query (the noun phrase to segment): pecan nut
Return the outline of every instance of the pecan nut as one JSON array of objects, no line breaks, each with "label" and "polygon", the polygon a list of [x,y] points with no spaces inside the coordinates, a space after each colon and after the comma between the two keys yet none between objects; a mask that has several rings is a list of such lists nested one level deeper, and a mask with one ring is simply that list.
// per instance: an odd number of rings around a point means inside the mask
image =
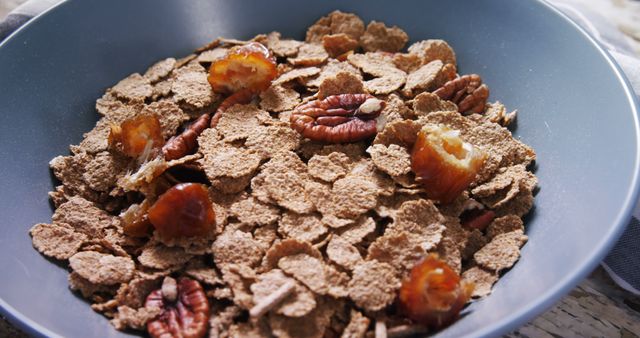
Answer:
[{"label": "pecan nut", "polygon": [[378,128],[376,120],[385,106],[385,102],[367,94],[340,94],[330,96],[322,100],[314,100],[299,106],[293,111],[290,121],[291,127],[305,137],[314,141],[330,143],[338,143],[355,142],[370,138],[376,135]]},{"label": "pecan nut", "polygon": [[433,93],[437,95],[442,99],[452,101],[458,105],[458,111],[461,113],[482,113],[485,109],[486,102],[489,96],[489,88],[483,83],[479,75],[475,74],[469,74],[454,79],[447,82],[441,87],[434,91]]},{"label": "pecan nut", "polygon": [[197,338],[204,337],[207,331],[210,312],[209,303],[202,287],[197,281],[187,278],[180,278],[176,285],[177,293],[175,300],[171,301],[165,295],[162,288],[151,292],[147,297],[145,305],[146,308],[160,308],[161,312],[157,317],[147,323],[147,330],[150,336],[154,338],[162,337],[163,338],[175,337],[188,338]]},{"label": "pecan nut", "polygon": [[161,148],[166,161],[177,159],[187,155],[193,152],[197,145],[197,137],[209,126],[210,116],[209,114],[205,113],[197,119],[179,135],[173,137]]}]

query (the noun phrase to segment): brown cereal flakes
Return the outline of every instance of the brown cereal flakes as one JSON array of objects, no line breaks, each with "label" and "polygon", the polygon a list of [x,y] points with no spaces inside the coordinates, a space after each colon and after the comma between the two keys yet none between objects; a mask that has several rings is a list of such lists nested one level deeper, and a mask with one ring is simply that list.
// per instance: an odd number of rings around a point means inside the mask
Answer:
[{"label": "brown cereal flakes", "polygon": [[196,61],[197,61],[201,63],[212,63],[216,61],[225,57],[229,49],[227,48],[220,47],[208,50],[201,53],[197,56]]},{"label": "brown cereal flakes", "polygon": [[143,76],[148,79],[151,83],[155,83],[164,78],[168,76],[175,67],[176,65],[176,58],[168,58],[163,60],[159,61],[154,64],[145,72]]},{"label": "brown cereal flakes", "polygon": [[321,259],[303,253],[301,254],[291,255],[281,258],[278,262],[278,267],[288,274],[292,276],[309,288],[313,292],[323,295],[327,293],[328,287],[324,274],[324,265]]},{"label": "brown cereal flakes", "polygon": [[300,337],[311,338],[322,338],[327,327],[329,326],[331,317],[336,310],[329,302],[329,300],[317,300],[317,304],[316,308],[306,315],[301,317],[297,317],[293,318],[275,314],[268,315],[268,322],[274,336],[280,338],[296,338]]},{"label": "brown cereal flakes", "polygon": [[148,321],[152,320],[160,314],[162,310],[159,308],[147,308],[143,307],[138,309],[134,309],[127,306],[119,306],[114,317],[110,322],[117,330],[123,330],[129,328],[140,330],[144,330]]},{"label": "brown cereal flakes", "polygon": [[437,95],[428,92],[424,92],[419,94],[414,98],[413,103],[413,110],[418,118],[419,117],[428,115],[430,113],[438,111],[448,111],[457,112],[457,107],[454,102],[447,101],[440,99]]},{"label": "brown cereal flakes", "polygon": [[321,100],[332,95],[365,93],[363,83],[361,78],[349,72],[341,71],[334,76],[325,78],[319,86],[318,95],[318,99]]},{"label": "brown cereal flakes", "polygon": [[404,47],[408,40],[408,35],[401,29],[396,26],[388,27],[382,22],[371,21],[367,26],[365,33],[360,38],[360,43],[364,50],[368,52],[377,51],[391,52],[392,53],[399,52]]},{"label": "brown cereal flakes", "polygon": [[393,267],[400,277],[404,276],[419,261],[426,256],[427,252],[423,246],[421,236],[404,231],[387,231],[383,236],[379,237],[369,246],[368,251],[367,260],[375,260],[389,264]]},{"label": "brown cereal flakes", "polygon": [[371,320],[363,315],[359,311],[351,310],[350,319],[349,323],[344,329],[342,333],[341,338],[364,338],[369,326]]},{"label": "brown cereal flakes", "polygon": [[284,73],[277,78],[272,82],[272,86],[282,85],[291,81],[296,80],[303,80],[310,77],[314,76],[320,73],[320,68],[316,67],[307,67],[305,68],[296,68]]},{"label": "brown cereal flakes", "polygon": [[280,269],[274,269],[265,273],[258,275],[255,283],[250,286],[251,291],[253,294],[253,301],[257,304],[275,291],[289,281],[295,281],[295,286],[294,293],[283,300],[282,303],[273,310],[277,313],[289,317],[300,317],[304,316],[313,310],[316,306],[315,295],[305,287],[291,278],[286,276]]},{"label": "brown cereal flakes", "polygon": [[303,67],[318,66],[324,64],[327,60],[329,56],[322,46],[317,44],[304,44],[299,47],[296,57],[292,57],[288,58],[288,62],[297,67]]},{"label": "brown cereal flakes", "polygon": [[249,150],[254,151],[264,159],[270,158],[279,152],[290,151],[296,150],[300,145],[301,137],[299,133],[287,126],[269,126],[256,128],[253,134],[249,135],[245,143],[245,145]]},{"label": "brown cereal flakes", "polygon": [[357,248],[347,241],[339,236],[333,236],[329,242],[326,250],[327,256],[330,260],[343,267],[349,270],[353,269],[361,260],[362,262],[362,257]]},{"label": "brown cereal flakes", "polygon": [[279,223],[278,232],[286,238],[292,238],[301,241],[314,242],[327,232],[327,227],[322,222],[318,215],[314,214],[299,214],[289,211],[284,213]]},{"label": "brown cereal flakes", "polygon": [[181,104],[184,109],[200,109],[205,107],[216,101],[218,96],[213,91],[207,80],[207,73],[205,69],[198,64],[192,64],[174,71],[176,75],[175,80],[173,81],[171,90],[174,94],[173,98],[177,103]]},{"label": "brown cereal flakes", "polygon": [[70,266],[78,275],[92,283],[102,285],[112,285],[129,281],[133,277],[133,273],[135,269],[135,265],[132,259],[127,257],[118,257],[93,251],[83,251],[75,254],[69,258],[69,262]]},{"label": "brown cereal flakes", "polygon": [[90,189],[101,192],[107,192],[115,186],[118,178],[124,175],[127,168],[128,159],[124,158],[121,156],[107,152],[101,152],[96,154],[91,160],[83,169],[82,178]]},{"label": "brown cereal flakes", "polygon": [[[323,66],[317,77],[307,82],[306,85],[310,87],[319,87],[325,79],[329,78],[334,77],[339,73],[343,72],[347,72],[362,80],[362,75],[358,69],[353,66],[348,62],[344,61],[342,62],[334,59],[330,59],[327,64]],[[315,75],[319,73],[313,74]]]},{"label": "brown cereal flakes", "polygon": [[233,302],[238,306],[244,309],[249,309],[254,306],[253,297],[250,292],[250,285],[254,283],[256,279],[256,272],[246,265],[229,264],[221,267],[221,271],[225,282],[231,290],[233,297]]},{"label": "brown cereal flakes", "polygon": [[255,229],[253,233],[254,239],[261,247],[263,251],[267,251],[271,246],[278,238],[277,231],[277,224],[274,223],[266,226],[262,226]]},{"label": "brown cereal flakes", "polygon": [[[466,260],[471,258],[476,252],[487,244],[487,240],[481,231],[477,229],[475,229],[466,232],[466,236],[464,240],[464,246],[461,250],[460,246],[457,246],[460,251],[462,259]],[[455,237],[450,239],[455,243]]]},{"label": "brown cereal flakes", "polygon": [[347,52],[355,50],[359,45],[358,41],[354,39],[346,34],[342,33],[327,35],[322,37],[322,43],[323,47],[332,58],[336,58],[342,55]]},{"label": "brown cereal flakes", "polygon": [[370,154],[373,161],[377,168],[391,176],[398,176],[408,174],[411,170],[411,157],[408,150],[406,148],[393,144],[387,146],[380,144],[374,144],[366,150]]},{"label": "brown cereal flakes", "polygon": [[376,94],[389,94],[397,90],[404,84],[407,79],[407,74],[393,65],[391,58],[379,53],[371,52],[364,54],[353,54],[348,56],[348,61],[353,65],[359,68],[364,72],[373,76],[376,78],[364,82],[364,87],[369,93]]},{"label": "brown cereal flakes", "polygon": [[518,230],[524,232],[524,225],[522,219],[516,215],[505,215],[507,216],[500,217],[493,220],[491,224],[487,227],[486,232],[487,238],[491,239],[498,235]]},{"label": "brown cereal flakes", "polygon": [[78,291],[85,298],[89,298],[96,294],[100,293],[113,294],[115,290],[113,285],[97,284],[93,283],[86,279],[76,272],[72,271],[68,276],[69,288],[73,291]]},{"label": "brown cereal flakes", "polygon": [[400,281],[396,276],[396,271],[391,265],[373,260],[368,260],[362,262],[355,267],[353,271],[353,275],[348,287],[349,292],[349,296],[357,306],[367,311],[378,311],[383,309],[394,301],[396,297],[396,292],[400,285]]},{"label": "brown cereal flakes", "polygon": [[270,115],[266,111],[259,109],[255,104],[249,104],[245,105],[234,105],[221,113],[220,119],[216,127],[218,132],[225,142],[231,142],[248,138],[251,135],[256,132],[256,129],[266,121],[271,120]]},{"label": "brown cereal flakes", "polygon": [[158,117],[162,130],[163,137],[167,140],[174,135],[180,126],[185,122],[189,120],[189,115],[185,114],[182,109],[172,101],[164,100],[160,101],[154,102],[144,107],[140,113],[141,114],[154,114]]},{"label": "brown cereal flakes", "polygon": [[396,67],[406,73],[410,73],[415,71],[423,65],[423,59],[419,56],[415,54],[407,53],[395,53],[393,57],[393,62]]},{"label": "brown cereal flakes", "polygon": [[306,41],[310,43],[322,43],[322,38],[324,35],[344,33],[357,41],[361,37],[365,30],[364,22],[357,16],[351,13],[346,13],[336,10],[331,13],[327,16],[321,18],[313,25],[308,28],[306,35]]},{"label": "brown cereal flakes", "polygon": [[506,168],[501,168],[496,175],[489,181],[473,189],[472,193],[477,197],[486,205],[491,208],[498,208],[505,204],[516,197],[520,191],[532,192],[537,185],[537,179],[534,174],[526,170],[524,165],[520,164]]},{"label": "brown cereal flakes", "polygon": [[65,260],[73,256],[88,239],[86,235],[75,231],[68,225],[64,223],[47,224],[40,223],[33,226],[30,231],[34,248],[44,255],[60,260]]},{"label": "brown cereal flakes", "polygon": [[418,122],[411,120],[399,120],[387,124],[382,131],[377,134],[372,144],[382,144],[387,146],[391,144],[396,144],[404,147],[408,149],[413,147],[417,136],[418,131],[423,127]]},{"label": "brown cereal flakes", "polygon": [[426,226],[433,224],[441,224],[444,222],[444,218],[440,213],[438,209],[431,200],[423,199],[404,201],[394,218],[394,222],[390,226],[394,228],[400,229],[414,233],[421,233]]},{"label": "brown cereal flakes", "polygon": [[419,56],[423,59],[423,64],[426,64],[434,60],[439,60],[446,64],[451,64],[456,65],[456,58],[455,53],[445,40],[430,39],[432,40],[423,40],[415,43],[408,47],[408,52],[411,54],[415,54]]},{"label": "brown cereal flakes", "polygon": [[294,90],[280,85],[272,85],[265,91],[260,94],[261,101],[260,102],[260,108],[273,112],[281,112],[294,109],[300,102],[300,94]]},{"label": "brown cereal flakes", "polygon": [[295,40],[287,39],[281,39],[281,34],[278,32],[272,32],[267,35],[266,45],[277,57],[288,57],[293,56],[297,54],[299,49],[303,42]]},{"label": "brown cereal flakes", "polygon": [[445,83],[439,77],[444,65],[440,60],[435,60],[429,63],[428,63],[411,73],[407,77],[405,86],[403,90],[403,94],[408,97],[412,97],[423,91],[431,91],[436,89]]},{"label": "brown cereal flakes", "polygon": [[295,239],[285,239],[275,244],[266,252],[265,259],[266,267],[270,269],[277,267],[280,259],[284,257],[300,254],[305,254],[317,258],[321,258],[322,254],[308,242]]},{"label": "brown cereal flakes", "polygon": [[327,155],[315,155],[308,160],[308,171],[311,176],[326,182],[332,182],[346,175],[350,167],[351,161],[348,156],[340,152],[333,152]]},{"label": "brown cereal flakes", "polygon": [[499,277],[497,273],[490,271],[482,269],[481,267],[475,266],[463,272],[461,276],[463,282],[470,282],[474,284],[474,289],[471,295],[472,298],[479,298],[484,297],[490,294],[492,289],[493,284],[497,281]]},{"label": "brown cereal flakes", "polygon": [[349,243],[355,245],[363,241],[363,239],[374,232],[376,227],[376,222],[370,217],[363,216],[358,218],[354,223],[341,228],[339,232],[340,237]]},{"label": "brown cereal flakes", "polygon": [[474,254],[475,261],[481,266],[497,272],[509,268],[519,259],[520,253],[520,247],[527,241],[528,237],[519,230],[497,235],[486,245]]},{"label": "brown cereal flakes", "polygon": [[117,301],[118,305],[128,306],[132,308],[139,308],[144,306],[148,294],[153,291],[159,288],[166,274],[165,272],[147,273],[136,271],[133,278],[129,282],[121,284],[117,291],[114,299]]},{"label": "brown cereal flakes", "polygon": [[353,219],[358,217],[367,211],[375,207],[377,203],[378,187],[370,181],[360,177],[349,176],[335,181],[331,192],[331,197],[330,208],[324,212],[339,217]]},{"label": "brown cereal flakes", "polygon": [[440,259],[446,263],[454,271],[458,274],[460,274],[462,267],[462,254],[457,245],[451,238],[444,237],[440,242],[438,246],[436,251],[438,254]]},{"label": "brown cereal flakes", "polygon": [[237,178],[247,175],[253,174],[258,168],[260,164],[261,158],[258,154],[250,150],[241,148],[226,143],[218,142],[213,145],[207,145],[203,154],[203,158],[199,161],[203,168],[208,178],[211,180],[222,177]]},{"label": "brown cereal flakes", "polygon": [[110,215],[97,207],[91,202],[84,199],[81,197],[75,196],[70,198],[67,202],[62,204],[54,213],[52,217],[52,221],[57,224],[64,223],[69,225],[76,231],[84,234],[92,238],[96,238],[103,237],[105,233],[105,229],[109,227],[115,226],[120,223],[117,218]]},{"label": "brown cereal flakes", "polygon": [[138,73],[134,73],[119,82],[110,90],[112,94],[121,99],[129,101],[144,101],[144,99],[151,96],[153,91],[150,80],[148,78],[144,77]]},{"label": "brown cereal flakes", "polygon": [[162,270],[167,269],[175,270],[181,267],[191,259],[193,255],[188,253],[181,247],[169,247],[162,244],[158,244],[154,245],[149,245],[143,249],[141,253],[138,257],[138,260],[140,264],[146,267]]},{"label": "brown cereal flakes", "polygon": [[253,237],[251,233],[244,232],[240,230],[236,230],[228,229],[215,240],[212,246],[213,255],[216,266],[221,267],[230,264],[240,264],[252,267],[258,265],[262,258],[264,252],[261,246]]},{"label": "brown cereal flakes", "polygon": [[63,183],[65,193],[67,192],[71,195],[77,195],[79,197],[94,201],[98,200],[98,192],[97,192],[90,188],[84,178],[85,168],[92,162],[92,156],[84,152],[80,152],[72,156],[57,156],[50,161],[49,165],[52,170],[55,177]]},{"label": "brown cereal flakes", "polygon": [[229,210],[231,215],[235,216],[243,224],[251,226],[258,226],[267,225],[276,222],[280,217],[280,213],[278,209],[271,205],[263,203],[250,196],[248,196],[232,204]]}]

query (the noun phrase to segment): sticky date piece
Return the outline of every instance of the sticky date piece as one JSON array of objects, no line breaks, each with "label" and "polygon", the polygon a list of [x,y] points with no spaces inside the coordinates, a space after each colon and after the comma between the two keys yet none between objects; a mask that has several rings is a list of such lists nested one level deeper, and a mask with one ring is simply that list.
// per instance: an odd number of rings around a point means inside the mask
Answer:
[{"label": "sticky date piece", "polygon": [[180,278],[176,285],[177,295],[174,300],[167,299],[164,295],[162,288],[152,292],[147,296],[145,307],[150,308],[154,307],[161,309],[161,313],[155,318],[147,323],[147,331],[152,338],[199,338],[204,337],[207,331],[210,312],[209,303],[202,287],[197,281],[187,278]]},{"label": "sticky date piece", "polygon": [[245,89],[255,92],[263,91],[268,88],[272,80],[277,76],[276,61],[265,46],[257,42],[251,42],[244,45],[235,47],[229,50],[225,57],[213,63],[210,68],[208,80],[215,92],[229,94]]},{"label": "sticky date piece", "polygon": [[124,121],[119,125],[112,125],[108,139],[109,145],[118,149],[124,154],[131,157],[136,157],[141,155],[146,151],[150,151],[162,147],[164,140],[162,136],[162,131],[160,123],[158,119],[155,115],[140,115]]},{"label": "sticky date piece", "polygon": [[461,282],[460,276],[435,254],[430,254],[413,268],[408,276],[402,283],[399,293],[399,304],[401,310],[406,316],[420,324],[436,329],[448,325],[456,319],[459,313],[469,299],[474,288],[474,284]]},{"label": "sticky date piece", "polygon": [[155,203],[149,208],[148,215],[150,222],[161,237],[168,238],[172,238],[196,236],[201,236],[207,234],[215,224],[215,215],[207,189],[204,185],[196,183],[182,183],[174,186],[161,195]]},{"label": "sticky date piece", "polygon": [[420,130],[411,155],[411,167],[416,176],[416,181],[423,186],[428,197],[444,204],[449,203],[465,190],[474,179],[484,163],[486,156],[480,149],[459,139],[459,131],[450,129],[445,126],[427,125]]},{"label": "sticky date piece", "polygon": [[315,100],[298,106],[293,112],[290,119],[291,127],[305,137],[314,141],[329,143],[340,143],[355,142],[373,137],[377,132],[378,128],[376,119],[385,106],[385,102],[367,94],[339,94],[330,96],[322,100]]}]

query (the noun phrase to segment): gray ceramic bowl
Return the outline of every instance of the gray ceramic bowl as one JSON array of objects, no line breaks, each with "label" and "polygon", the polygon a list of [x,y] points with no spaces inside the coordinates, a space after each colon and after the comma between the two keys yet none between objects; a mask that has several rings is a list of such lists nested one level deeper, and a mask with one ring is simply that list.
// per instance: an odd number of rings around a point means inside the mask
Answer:
[{"label": "gray ceramic bowl", "polygon": [[243,38],[277,29],[287,36],[302,38],[306,27],[333,9],[356,12],[367,21],[375,19],[404,28],[412,39],[445,38],[457,51],[461,73],[479,72],[491,88],[492,97],[519,111],[516,135],[536,149],[541,189],[526,228],[531,241],[523,248],[521,261],[499,281],[492,296],[471,306],[469,314],[439,335],[444,336],[494,336],[516,328],[548,308],[592,270],[616,240],[627,221],[638,190],[638,111],[628,84],[609,56],[573,23],[546,4],[538,1],[408,1],[397,5],[390,1],[317,1],[312,3],[293,1],[87,1],[67,2],[33,21],[0,46],[0,201],[2,222],[0,226],[0,311],[28,332],[37,335],[77,337],[108,337],[125,336],[113,330],[106,320],[68,290],[66,269],[43,258],[33,249],[27,232],[33,223],[49,221],[52,211],[46,194],[54,186],[46,163],[55,155],[66,153],[70,144],[76,144],[97,119],[92,104],[104,89],[132,72],[142,71],[158,58],[183,55],[216,36]]}]

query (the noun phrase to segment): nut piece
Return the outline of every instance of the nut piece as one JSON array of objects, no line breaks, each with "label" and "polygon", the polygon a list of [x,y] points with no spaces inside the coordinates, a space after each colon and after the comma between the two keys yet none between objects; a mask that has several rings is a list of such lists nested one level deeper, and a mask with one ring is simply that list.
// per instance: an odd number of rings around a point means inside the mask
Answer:
[{"label": "nut piece", "polygon": [[314,141],[333,143],[355,142],[373,137],[377,132],[377,123],[376,119],[385,106],[385,102],[367,94],[341,94],[329,96],[323,100],[315,100],[299,106],[294,110],[290,118],[291,126],[303,136]]},{"label": "nut piece", "polygon": [[489,88],[484,84],[482,84],[482,80],[478,74],[470,74],[448,81],[444,85],[433,92],[442,99],[452,101],[458,105],[458,111],[461,113],[480,113],[484,112],[487,100],[489,96]]},{"label": "nut piece", "polygon": [[231,48],[225,57],[213,63],[210,68],[208,80],[215,92],[231,94],[243,89],[247,89],[254,92],[262,91],[267,89],[277,74],[276,63],[275,59],[264,45],[257,42],[251,42],[244,45]]},{"label": "nut piece", "polygon": [[210,120],[210,114],[203,114],[179,135],[172,137],[165,145],[162,149],[165,160],[169,161],[180,158],[193,152],[197,145],[197,137],[209,126]]},{"label": "nut piece", "polygon": [[460,276],[451,269],[446,263],[439,259],[437,254],[431,254],[413,268],[408,278],[403,281],[399,294],[400,309],[411,319],[421,324],[437,329],[449,324],[456,318],[462,308],[470,298],[474,288],[473,283],[461,282]]},{"label": "nut piece", "polygon": [[208,234],[215,225],[215,215],[211,201],[206,187],[200,184],[192,183],[182,183],[174,186],[161,195],[158,199],[149,209],[148,215],[150,221],[160,236],[167,239],[171,239],[180,237],[201,236]]},{"label": "nut piece", "polygon": [[177,283],[177,298],[173,301],[163,297],[163,288],[151,292],[147,297],[145,305],[146,308],[158,308],[162,311],[155,319],[151,320],[147,323],[147,330],[150,336],[154,338],[162,337],[163,338],[172,337],[195,338],[204,337],[207,331],[210,312],[209,307],[209,303],[201,286],[197,281],[187,278],[181,278]]},{"label": "nut piece", "polygon": [[118,149],[124,154],[131,157],[136,157],[145,154],[150,154],[151,150],[159,148],[164,144],[164,140],[162,136],[162,129],[159,120],[155,114],[150,115],[142,115],[126,120],[119,125],[112,125],[108,139],[109,145]]},{"label": "nut piece", "polygon": [[459,132],[442,125],[427,125],[420,131],[413,147],[411,158],[411,167],[416,176],[416,181],[423,186],[428,197],[445,204],[451,202],[468,187],[482,167],[486,158],[486,154],[476,147],[461,140],[459,136]]}]

